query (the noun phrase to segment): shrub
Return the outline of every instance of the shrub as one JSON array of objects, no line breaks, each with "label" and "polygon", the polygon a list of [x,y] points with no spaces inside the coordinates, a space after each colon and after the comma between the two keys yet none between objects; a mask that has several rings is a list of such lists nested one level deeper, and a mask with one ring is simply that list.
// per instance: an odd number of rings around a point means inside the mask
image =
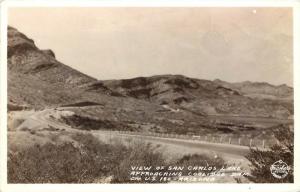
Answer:
[{"label": "shrub", "polygon": [[9,153],[8,168],[8,181],[11,183],[89,183],[93,182],[95,178],[99,178],[107,176],[113,167],[117,165],[116,161],[112,159],[111,152],[106,144],[100,142],[87,135],[83,143],[78,146],[76,146],[74,142],[68,142],[58,145],[50,143],[41,146],[39,145],[35,145],[27,149],[25,149],[16,153]]},{"label": "shrub", "polygon": [[116,127],[111,121],[98,119],[84,116],[82,116],[75,114],[76,115],[68,116],[63,116],[61,117],[62,121],[68,125],[77,129],[87,130],[91,130],[110,129],[115,129]]},{"label": "shrub", "polygon": [[[114,175],[112,182],[115,183],[149,183],[156,182],[158,181],[145,180],[145,177],[141,177],[141,181],[131,181],[130,178],[131,166],[146,166],[150,167],[163,166],[167,164],[164,158],[163,157],[162,153],[156,151],[156,147],[155,147],[149,143],[144,143],[140,142],[130,146],[127,150],[124,159],[122,159],[119,166],[113,171]],[[150,171],[154,171],[156,170],[152,170]]]},{"label": "shrub", "polygon": [[[224,166],[224,167],[226,166],[225,162],[222,158],[218,157],[215,158],[207,156],[208,155],[198,154],[194,154],[190,155],[186,155],[179,159],[175,164],[177,166],[186,166],[184,167],[193,166],[197,166],[210,167],[214,167],[217,169],[215,170],[206,170],[200,172],[203,172],[208,173],[219,170]],[[187,170],[183,172],[183,175],[187,175],[188,170]],[[194,171],[197,172],[199,171]]]},{"label": "shrub", "polygon": [[101,179],[113,176],[113,182],[122,183],[130,182],[130,176],[128,172],[131,164],[134,165],[138,164],[143,165],[148,165],[159,164],[164,161],[161,153],[152,151],[154,150],[150,145],[146,144],[133,145],[129,147],[121,144],[112,144],[112,145],[103,143],[90,134],[77,133],[72,137],[73,141],[59,144],[48,143],[44,145],[35,145],[26,149],[23,149],[18,152],[8,154],[8,182],[11,183],[92,183]]},{"label": "shrub", "polygon": [[[17,152],[10,152],[8,155],[8,183],[90,183],[103,182],[105,179],[110,178],[105,182],[120,183],[147,183],[168,182],[158,180],[152,181],[148,181],[143,177],[138,181],[132,181],[130,173],[131,171],[131,166],[146,166],[150,167],[163,166],[168,167],[169,165],[182,166],[207,166],[205,165],[221,167],[225,162],[220,158],[211,158],[204,155],[189,155],[185,156],[179,160],[172,163],[167,162],[159,150],[159,145],[154,145],[142,142],[131,142],[127,145],[117,141],[106,144],[100,141],[91,134],[76,133],[71,136],[71,141],[66,141],[61,144],[48,143],[43,145],[35,145],[28,148],[21,149]],[[150,171],[156,171],[154,169]]]},{"label": "shrub", "polygon": [[214,166],[222,168],[225,163],[225,161],[220,157],[209,157],[208,155],[198,154],[188,154],[190,155],[186,155],[179,159],[177,162],[178,165],[182,165],[199,166]]},{"label": "shrub", "polygon": [[[294,135],[287,125],[281,125],[276,128],[272,130],[275,137],[279,142],[279,144],[275,144],[268,150],[263,150],[251,148],[249,154],[245,157],[251,162],[251,168],[250,175],[246,176],[249,180],[255,183],[294,183],[294,174],[293,170],[294,164],[293,160],[294,152]],[[280,160],[281,160],[287,164],[291,169],[286,177],[279,179],[274,177],[271,173],[270,168],[272,164]]]}]

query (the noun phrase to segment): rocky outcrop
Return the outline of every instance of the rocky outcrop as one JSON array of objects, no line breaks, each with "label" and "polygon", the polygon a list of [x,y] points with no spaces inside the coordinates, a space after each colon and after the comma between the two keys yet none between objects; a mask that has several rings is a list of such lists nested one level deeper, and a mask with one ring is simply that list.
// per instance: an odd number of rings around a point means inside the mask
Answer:
[{"label": "rocky outcrop", "polygon": [[52,84],[59,83],[63,83],[67,86],[78,86],[95,81],[95,79],[90,77],[71,68],[61,63],[55,59],[55,53],[51,50],[42,50],[38,49],[34,43],[34,41],[18,31],[18,30],[12,27],[8,27],[8,69],[13,72],[17,72],[21,74],[35,74],[35,76],[39,76],[41,80],[50,82]]},{"label": "rocky outcrop", "polygon": [[48,50],[42,50],[43,53],[51,57],[55,58],[55,54],[54,53],[51,49],[46,49]]}]

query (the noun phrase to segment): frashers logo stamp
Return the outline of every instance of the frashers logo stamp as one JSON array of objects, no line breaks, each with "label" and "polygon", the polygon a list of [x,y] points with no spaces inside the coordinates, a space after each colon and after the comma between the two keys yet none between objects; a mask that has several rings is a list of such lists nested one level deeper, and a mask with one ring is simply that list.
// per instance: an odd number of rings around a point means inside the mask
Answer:
[{"label": "frashers logo stamp", "polygon": [[270,170],[272,174],[275,178],[282,179],[286,177],[288,175],[290,168],[286,163],[281,160],[277,161],[271,165]]}]

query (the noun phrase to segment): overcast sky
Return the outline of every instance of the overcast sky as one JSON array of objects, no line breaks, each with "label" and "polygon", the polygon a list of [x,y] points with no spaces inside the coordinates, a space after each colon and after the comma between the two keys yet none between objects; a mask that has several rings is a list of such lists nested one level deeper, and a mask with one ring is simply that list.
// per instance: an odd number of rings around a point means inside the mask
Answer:
[{"label": "overcast sky", "polygon": [[58,60],[70,66],[98,79],[110,79],[131,78],[139,76],[148,76],[160,74],[181,74],[191,77],[212,80],[216,78],[230,82],[249,81],[263,81],[278,85],[284,83],[292,86],[293,56],[292,9],[288,8],[9,8],[9,24],[33,39],[38,47],[42,49],[52,49],[55,53]]}]

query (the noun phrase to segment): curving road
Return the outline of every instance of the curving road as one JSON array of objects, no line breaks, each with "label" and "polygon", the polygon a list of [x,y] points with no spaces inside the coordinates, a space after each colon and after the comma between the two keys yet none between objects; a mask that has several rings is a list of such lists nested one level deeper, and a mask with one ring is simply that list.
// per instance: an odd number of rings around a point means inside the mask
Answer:
[{"label": "curving road", "polygon": [[[245,159],[244,157],[249,151],[249,147],[236,145],[227,144],[211,143],[202,141],[192,140],[173,138],[165,138],[153,136],[136,135],[132,134],[126,134],[117,132],[109,131],[96,131],[94,130],[89,132],[96,136],[100,136],[107,135],[122,138],[122,139],[127,138],[137,139],[147,141],[154,143],[158,143],[162,145],[171,145],[175,147],[180,147],[189,150],[202,152],[205,151],[209,151],[215,154],[219,154],[223,156],[228,156],[235,159]],[[52,109],[47,109],[42,111],[37,111],[32,113],[26,117],[23,117],[27,120],[30,119],[39,123],[43,125],[49,125],[60,129],[64,129],[68,131],[79,132],[87,132],[75,129],[65,124],[58,122],[53,118],[50,118],[50,116],[59,112],[64,109],[59,109],[59,111]],[[22,112],[17,112],[18,114],[19,119],[22,113]]]}]

